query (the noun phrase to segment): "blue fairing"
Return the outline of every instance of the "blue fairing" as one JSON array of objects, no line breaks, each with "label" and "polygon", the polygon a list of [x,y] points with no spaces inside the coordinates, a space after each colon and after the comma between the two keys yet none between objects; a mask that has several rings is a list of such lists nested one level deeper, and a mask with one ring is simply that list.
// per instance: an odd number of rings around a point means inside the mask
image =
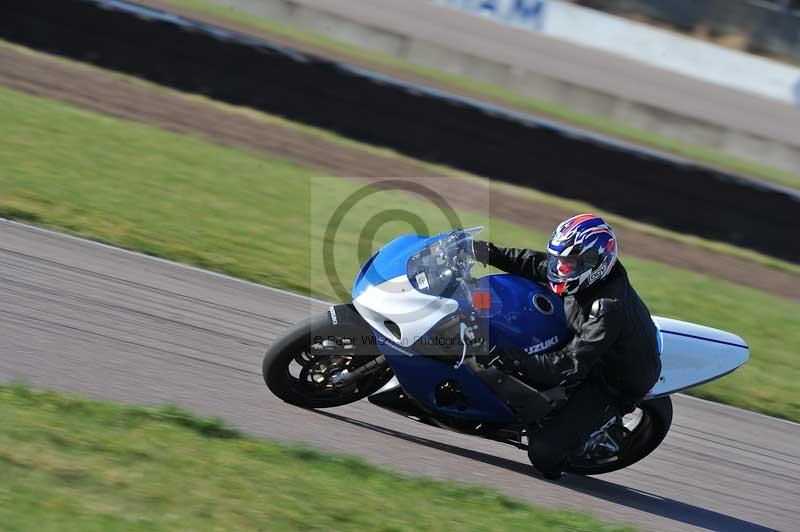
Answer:
[{"label": "blue fairing", "polygon": [[[510,347],[539,352],[550,351],[563,347],[573,336],[566,323],[562,300],[543,285],[519,276],[511,275],[489,275],[478,280],[482,289],[490,291],[492,304],[491,317],[488,321],[490,344],[502,347]],[[541,297],[551,304],[551,309],[541,309],[546,306]],[[535,296],[539,304],[534,304]],[[549,314],[542,310],[550,310]]]},{"label": "blue fairing", "polygon": [[[420,402],[432,411],[459,418],[500,423],[512,423],[514,419],[513,412],[502,402],[465,366],[455,369],[453,365],[423,356],[418,356],[379,336],[381,350],[406,393]],[[441,406],[436,404],[435,393],[437,386],[448,380],[455,380],[459,383],[462,393],[467,397],[469,406],[462,411],[452,406]]]},{"label": "blue fairing", "polygon": [[356,279],[352,291],[352,298],[355,299],[371,285],[377,286],[384,282],[406,274],[407,263],[410,256],[427,246],[441,239],[446,232],[432,237],[415,235],[404,235],[393,240],[384,246],[364,264]]},{"label": "blue fairing", "polygon": [[[567,326],[561,299],[541,285],[521,277],[512,275],[491,275],[479,279],[480,288],[491,292],[492,309],[487,313],[492,317],[481,318],[489,330],[489,342],[494,345],[532,350],[539,348],[538,354],[562,347],[573,337]],[[382,351],[406,393],[433,411],[454,417],[496,423],[513,423],[514,413],[490,391],[480,379],[465,366],[455,369],[452,365],[423,356],[415,356],[413,351],[401,348],[383,338],[379,338]],[[453,406],[436,405],[435,392],[437,386],[451,379],[457,381],[468,401],[468,408],[460,410]],[[543,297],[553,305],[550,313],[541,312],[533,302],[535,296]]]},{"label": "blue fairing", "polygon": [[[517,275],[489,275],[478,279],[465,301],[457,298],[461,323],[477,324],[480,335],[492,345],[527,350],[531,356],[563,347],[572,337],[566,324],[562,300],[542,285]],[[414,351],[415,344],[402,346],[388,339],[379,330],[374,330],[378,344],[405,392],[432,412],[458,418],[490,423],[514,423],[514,413],[465,365],[455,368],[453,363],[421,355]],[[445,233],[432,237],[409,235],[398,238],[386,245],[364,265],[355,282],[352,293],[354,301],[369,288],[407,274],[409,256],[453,233]],[[448,381],[456,381],[467,404],[436,404],[436,389]],[[428,335],[436,336],[437,323],[430,323]],[[480,296],[480,308],[476,309],[473,304],[476,295]],[[490,308],[485,308],[485,292],[489,292]],[[447,315],[443,322],[451,319],[452,315]]]}]

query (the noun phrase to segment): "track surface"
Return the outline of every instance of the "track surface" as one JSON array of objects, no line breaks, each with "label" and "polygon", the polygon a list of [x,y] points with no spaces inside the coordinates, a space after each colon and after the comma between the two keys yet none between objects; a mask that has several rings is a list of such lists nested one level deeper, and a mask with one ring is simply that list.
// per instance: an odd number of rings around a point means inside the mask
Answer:
[{"label": "track surface", "polygon": [[289,441],[303,441],[325,449],[357,454],[369,461],[411,473],[488,485],[536,504],[586,509],[603,520],[628,522],[646,530],[706,529],[717,530],[796,530],[800,512],[800,425],[686,397],[676,396],[674,426],[661,449],[632,469],[595,478],[568,476],[556,485],[533,477],[524,453],[504,445],[430,428],[385,412],[365,402],[324,412],[305,411],[282,403],[266,391],[260,375],[261,356],[267,346],[290,324],[326,306],[321,302],[162,261],[0,220],[0,381],[23,380],[42,387],[81,392],[95,397],[142,404],[177,403],[203,414],[221,416],[250,434]]},{"label": "track surface", "polygon": [[[294,4],[326,12],[384,30],[391,35],[409,35],[447,50],[456,49],[477,57],[494,59],[517,68],[543,75],[729,128],[800,146],[800,107],[703,81],[612,54],[506,25],[452,9],[433,4],[430,0],[293,0]],[[279,42],[287,40],[263,32],[180,8],[159,0],[134,0],[140,3],[251,34],[263,36]],[[415,80],[406,73],[382,66],[341,58],[398,77],[431,85],[430,80]],[[327,56],[338,57],[338,53],[295,43],[291,45]],[[231,4],[231,0],[215,0],[221,4]],[[448,90],[453,88],[433,83]]]},{"label": "track surface", "polygon": [[622,57],[498,23],[452,9],[434,5],[428,0],[360,0],[295,0],[300,4],[308,5],[402,34],[409,34],[447,48],[465,51],[479,57],[494,58],[511,65],[625,98],[721,125],[798,145],[800,141],[800,109],[785,103],[702,81]]}]

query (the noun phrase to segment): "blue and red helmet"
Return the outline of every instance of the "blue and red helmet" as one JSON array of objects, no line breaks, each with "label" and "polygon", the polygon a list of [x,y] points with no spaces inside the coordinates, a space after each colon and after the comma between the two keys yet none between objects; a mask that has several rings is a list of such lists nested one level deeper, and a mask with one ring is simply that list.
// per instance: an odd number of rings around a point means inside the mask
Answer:
[{"label": "blue and red helmet", "polygon": [[617,246],[615,234],[609,225],[600,218],[592,214],[580,214],[572,217],[559,224],[554,231],[547,246],[548,257],[547,276],[552,291],[559,295],[567,295],[574,294],[608,276],[617,260]]}]

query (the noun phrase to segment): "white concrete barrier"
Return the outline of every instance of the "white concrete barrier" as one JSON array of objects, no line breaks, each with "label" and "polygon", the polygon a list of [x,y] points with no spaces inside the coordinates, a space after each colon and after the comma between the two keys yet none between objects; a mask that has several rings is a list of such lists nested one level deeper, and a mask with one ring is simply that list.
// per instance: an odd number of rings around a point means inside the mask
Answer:
[{"label": "white concrete barrier", "polygon": [[800,106],[800,68],[723,47],[597,11],[556,0],[430,0],[436,3],[563,40],[615,54],[684,75]]}]

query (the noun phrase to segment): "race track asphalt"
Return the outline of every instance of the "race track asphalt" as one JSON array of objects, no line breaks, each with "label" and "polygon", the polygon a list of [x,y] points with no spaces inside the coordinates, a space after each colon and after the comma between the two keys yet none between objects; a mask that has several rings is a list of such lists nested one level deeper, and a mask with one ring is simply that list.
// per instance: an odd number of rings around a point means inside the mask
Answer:
[{"label": "race track asphalt", "polygon": [[800,519],[800,425],[683,396],[675,396],[675,420],[667,440],[651,457],[627,470],[590,479],[569,475],[556,484],[534,478],[523,452],[505,445],[431,428],[386,412],[365,402],[323,412],[303,410],[280,402],[265,389],[260,373],[261,357],[267,346],[290,324],[326,306],[322,302],[0,219],[0,382],[25,381],[40,387],[85,393],[93,397],[140,404],[176,403],[202,414],[220,416],[253,436],[303,442],[328,450],[359,455],[368,461],[405,472],[490,486],[538,505],[567,507],[588,511],[601,519],[629,523],[645,530],[797,530]]},{"label": "race track asphalt", "polygon": [[637,61],[510,26],[477,16],[434,4],[429,0],[294,0],[293,3],[333,14],[384,30],[390,35],[409,35],[448,50],[458,50],[477,57],[494,59],[514,67],[578,85],[722,126],[795,145],[800,145],[800,107],[682,75]]}]

